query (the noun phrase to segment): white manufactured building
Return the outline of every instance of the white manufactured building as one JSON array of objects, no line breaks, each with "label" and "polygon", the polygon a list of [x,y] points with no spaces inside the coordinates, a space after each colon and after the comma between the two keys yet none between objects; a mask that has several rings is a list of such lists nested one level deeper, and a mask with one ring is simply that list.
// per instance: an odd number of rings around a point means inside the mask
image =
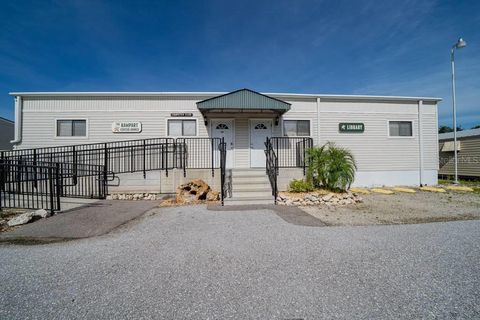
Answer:
[{"label": "white manufactured building", "polygon": [[[230,93],[214,92],[15,92],[10,94],[15,97],[15,149],[87,144],[162,137],[181,138],[204,137],[219,137],[225,140],[227,147],[226,168],[239,171],[265,167],[265,142],[268,137],[290,137],[289,146],[301,138],[310,138],[314,145],[321,145],[331,141],[350,150],[354,155],[358,168],[354,186],[432,185],[437,183],[438,165],[437,104],[442,99],[423,97],[374,96],[309,94],[269,93],[262,94],[248,89],[241,89]],[[289,179],[302,177],[303,173],[300,168],[287,168],[279,173],[279,189],[285,189]],[[175,180],[166,183],[160,182],[160,188],[162,192],[174,189]]]}]

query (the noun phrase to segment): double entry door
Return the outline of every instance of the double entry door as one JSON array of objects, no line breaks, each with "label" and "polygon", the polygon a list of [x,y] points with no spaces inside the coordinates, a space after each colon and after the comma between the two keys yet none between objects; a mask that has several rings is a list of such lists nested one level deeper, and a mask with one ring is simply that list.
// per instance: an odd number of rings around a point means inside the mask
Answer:
[{"label": "double entry door", "polygon": [[[267,137],[271,137],[272,133],[272,120],[266,119],[251,119],[249,122],[249,132],[237,132],[238,135],[248,134],[250,146],[249,145],[250,159],[250,167],[255,168],[265,167],[265,142]],[[234,168],[234,137],[235,133],[234,126],[234,120],[228,119],[211,119],[211,132],[213,138],[223,138],[226,144],[226,168]]]}]

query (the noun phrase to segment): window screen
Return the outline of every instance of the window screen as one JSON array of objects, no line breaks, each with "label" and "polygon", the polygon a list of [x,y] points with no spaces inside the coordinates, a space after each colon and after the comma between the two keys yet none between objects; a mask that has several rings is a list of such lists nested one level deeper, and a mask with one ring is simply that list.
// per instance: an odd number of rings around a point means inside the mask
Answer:
[{"label": "window screen", "polygon": [[81,137],[85,137],[86,135],[86,120],[57,120],[57,136],[62,137],[70,137],[74,136]]},{"label": "window screen", "polygon": [[175,120],[171,119],[173,120],[168,120],[168,135],[170,136],[174,136],[178,137],[181,136],[196,136],[196,121],[194,120]]},{"label": "window screen", "polygon": [[310,121],[308,120],[285,120],[283,121],[284,129],[284,136],[310,136]]},{"label": "window screen", "polygon": [[411,136],[413,135],[412,130],[412,122],[410,121],[390,121],[389,124],[389,135],[392,136]]}]

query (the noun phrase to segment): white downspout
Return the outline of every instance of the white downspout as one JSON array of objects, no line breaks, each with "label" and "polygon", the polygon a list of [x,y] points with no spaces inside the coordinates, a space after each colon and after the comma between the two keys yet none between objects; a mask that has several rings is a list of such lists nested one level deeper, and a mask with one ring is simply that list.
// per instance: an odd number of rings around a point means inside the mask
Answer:
[{"label": "white downspout", "polygon": [[15,99],[15,125],[14,123],[15,129],[14,135],[14,139],[10,142],[15,145],[21,142],[22,140],[22,109],[23,105],[21,96],[16,96]]},{"label": "white downspout", "polygon": [[423,162],[424,156],[423,140],[422,127],[423,121],[422,117],[423,101],[419,99],[418,104],[418,127],[419,147],[419,185],[423,187],[423,176],[424,166]]},{"label": "white downspout", "polygon": [[317,140],[318,138],[317,145],[320,146],[321,144],[321,140],[320,142],[321,137],[320,132],[320,97],[317,97],[316,101],[317,113]]}]

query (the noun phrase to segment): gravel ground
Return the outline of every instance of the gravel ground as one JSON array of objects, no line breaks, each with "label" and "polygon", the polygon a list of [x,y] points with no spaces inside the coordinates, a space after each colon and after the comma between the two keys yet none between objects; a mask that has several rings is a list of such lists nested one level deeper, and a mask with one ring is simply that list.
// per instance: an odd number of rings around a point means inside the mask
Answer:
[{"label": "gravel ground", "polygon": [[414,194],[398,192],[392,195],[377,194],[373,193],[361,196],[365,202],[353,206],[337,207],[317,206],[310,206],[300,208],[328,225],[337,226],[352,226],[386,224],[404,224],[446,221],[480,219],[480,194],[476,193],[466,193],[456,192],[438,193],[418,191]]},{"label": "gravel ground", "polygon": [[0,279],[2,286],[0,297],[0,319],[63,319],[301,319],[340,318],[347,319],[456,318],[471,319],[480,317],[480,221],[461,221],[444,223],[359,227],[312,227],[292,224],[268,209],[245,211],[208,211],[204,206],[153,209],[152,213],[107,235],[86,239],[36,246],[0,245]]}]

